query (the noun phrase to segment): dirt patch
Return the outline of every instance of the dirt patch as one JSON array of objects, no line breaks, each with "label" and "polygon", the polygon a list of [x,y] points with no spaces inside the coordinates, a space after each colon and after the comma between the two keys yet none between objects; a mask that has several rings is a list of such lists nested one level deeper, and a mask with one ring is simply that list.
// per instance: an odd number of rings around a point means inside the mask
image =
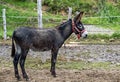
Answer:
[{"label": "dirt patch", "polygon": [[89,33],[90,34],[106,34],[110,35],[114,33],[114,31],[110,29],[106,28],[108,29],[103,28],[93,25],[84,25],[86,29]]},{"label": "dirt patch", "polygon": [[[81,60],[91,62],[110,62],[114,64],[120,64],[120,45],[93,45],[95,44],[91,45],[77,45],[71,44],[73,45],[66,45],[65,49],[64,47],[60,48],[58,55],[59,56],[61,56],[67,59],[68,61],[72,59],[77,60]],[[51,58],[51,53],[50,51],[40,52],[30,50],[28,54],[30,56],[34,57],[35,59],[35,57],[39,58],[37,57],[41,58],[42,61],[46,61],[46,60]],[[10,58],[11,52],[11,46],[7,45],[0,45],[0,57],[3,57],[7,59],[7,60],[11,60],[11,56]]]},{"label": "dirt patch", "polygon": [[[30,79],[28,82],[120,82],[120,70],[119,68],[115,69],[103,69],[99,68],[95,69],[88,69],[90,68],[78,70],[76,69],[67,69],[60,67],[58,68],[56,68],[57,76],[56,78],[52,77],[50,73],[48,68],[44,69],[38,69],[26,68],[26,70]],[[67,60],[71,61],[71,59],[77,60],[77,61],[81,60],[81,61],[94,62],[108,62],[112,63],[112,65],[111,67],[116,65],[116,63],[119,67],[120,59],[120,45],[83,45],[75,46],[67,45],[66,48],[61,48],[59,52],[59,56],[60,56],[66,59]],[[12,58],[10,57],[11,47],[12,46],[4,45],[0,45],[0,65],[1,63],[0,72],[0,82],[17,82],[17,81],[14,76],[14,74],[13,67],[11,63],[12,63]],[[50,52],[34,52],[30,50],[29,55],[30,56],[33,58],[40,57],[42,58],[43,55],[45,55],[46,59],[50,59]],[[22,77],[22,80],[19,82],[26,82]],[[20,69],[19,70],[20,76],[22,76]],[[8,64],[6,62],[7,60]]]},{"label": "dirt patch", "polygon": [[[120,82],[120,70],[75,70],[59,69],[57,71],[57,76],[56,78],[52,77],[48,69],[40,70],[27,69],[28,74],[30,79],[29,80],[28,82]],[[14,82],[18,81],[14,78],[14,74],[13,69],[9,68],[4,68],[6,69],[2,69],[0,72],[0,82]],[[22,78],[20,82],[27,82]]]}]

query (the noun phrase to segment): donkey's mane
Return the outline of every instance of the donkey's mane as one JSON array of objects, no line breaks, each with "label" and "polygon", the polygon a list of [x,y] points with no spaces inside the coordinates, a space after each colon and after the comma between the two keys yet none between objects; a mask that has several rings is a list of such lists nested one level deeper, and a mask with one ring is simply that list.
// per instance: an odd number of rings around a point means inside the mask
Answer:
[{"label": "donkey's mane", "polygon": [[65,27],[66,24],[70,22],[71,19],[67,20],[67,21],[62,23],[54,28],[59,29],[61,29],[59,28]]}]

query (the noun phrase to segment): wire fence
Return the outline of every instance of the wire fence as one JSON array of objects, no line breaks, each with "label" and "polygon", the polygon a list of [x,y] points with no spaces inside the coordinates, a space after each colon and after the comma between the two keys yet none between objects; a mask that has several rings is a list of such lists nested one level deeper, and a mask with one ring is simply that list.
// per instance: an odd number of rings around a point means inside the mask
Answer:
[{"label": "wire fence", "polygon": [[[108,29],[98,28],[100,27],[96,25],[103,25],[101,26],[107,25],[109,27],[114,27],[112,26],[111,25],[111,24],[104,24],[104,21],[103,20],[111,21],[112,24],[119,24],[120,24],[120,22],[116,21],[112,21],[113,19],[118,20],[120,20],[120,16],[107,16],[101,17],[102,16],[98,17],[84,17],[83,20],[83,24],[84,22],[84,21],[94,19],[92,20],[96,20],[92,22],[87,22],[86,21],[85,26],[89,33],[93,34],[102,33],[102,34],[104,33],[108,34],[113,33],[113,30]],[[12,34],[13,30],[17,28],[17,27],[24,26],[36,27],[38,26],[37,17],[33,16],[34,17],[30,16],[32,17],[22,16],[6,16],[6,20],[7,24],[6,22],[7,30],[7,35],[10,36],[8,35]],[[43,27],[46,28],[50,27],[54,27],[58,25],[64,21],[68,19],[66,18],[51,18],[53,17],[45,18],[43,16]],[[3,27],[4,26],[3,22],[3,18],[4,17],[0,16],[0,37],[3,37],[4,30]],[[96,23],[94,22],[97,21]]]},{"label": "wire fence", "polygon": [[[10,19],[8,20],[7,21],[7,25],[14,24],[18,25],[19,27],[19,24],[22,25],[26,24],[30,26],[32,26],[30,25],[35,26],[33,25],[38,23],[37,21],[37,17],[33,17],[21,16],[7,16],[7,19]],[[107,17],[109,16],[101,17],[102,16],[98,17],[86,17],[82,18],[85,20],[94,19],[100,19],[98,20],[99,22],[98,23],[94,23],[94,25],[98,25],[102,23],[101,22],[102,20],[104,23],[103,19],[107,19],[110,20],[110,18],[115,18],[120,19],[120,16],[111,16]],[[43,18],[44,22],[43,20],[43,23],[47,22],[45,23],[52,23],[50,22],[57,24],[62,22],[63,21],[67,20],[67,18],[62,19],[64,18]],[[112,23],[120,24],[120,22],[116,22],[112,21]],[[0,21],[0,25],[2,26],[3,25],[3,21]],[[93,25],[92,23],[84,23],[86,24]],[[11,22],[9,21],[14,21],[12,20],[19,20],[17,21]],[[3,20],[1,15],[0,18],[2,20]],[[31,23],[32,21],[32,25]]]}]

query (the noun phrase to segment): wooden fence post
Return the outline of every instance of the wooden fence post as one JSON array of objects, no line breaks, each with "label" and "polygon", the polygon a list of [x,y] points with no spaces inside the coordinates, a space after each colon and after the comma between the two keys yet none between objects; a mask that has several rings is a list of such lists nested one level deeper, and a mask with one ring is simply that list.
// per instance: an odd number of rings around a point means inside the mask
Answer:
[{"label": "wooden fence post", "polygon": [[4,37],[3,35],[5,41],[7,38],[7,34],[6,21],[6,9],[3,9],[2,12],[3,22],[4,34],[3,33]]},{"label": "wooden fence post", "polygon": [[[38,28],[43,28],[42,19],[42,0],[37,0],[37,5],[38,17]],[[46,57],[47,59],[46,55],[45,53],[45,55],[41,55],[41,59],[42,63],[45,63],[46,61]]]},{"label": "wooden fence post", "polygon": [[68,20],[72,18],[72,8],[70,7],[68,7],[69,11],[68,12]]},{"label": "wooden fence post", "polygon": [[42,28],[42,0],[37,0],[37,5],[38,17],[38,27],[41,28]]}]

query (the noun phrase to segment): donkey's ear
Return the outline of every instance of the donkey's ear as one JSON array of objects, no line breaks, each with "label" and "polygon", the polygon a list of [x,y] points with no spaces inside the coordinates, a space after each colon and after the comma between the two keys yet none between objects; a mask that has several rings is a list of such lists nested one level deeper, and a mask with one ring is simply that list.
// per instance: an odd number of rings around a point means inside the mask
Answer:
[{"label": "donkey's ear", "polygon": [[76,22],[79,22],[80,21],[82,17],[84,12],[83,11],[79,13],[76,18]]},{"label": "donkey's ear", "polygon": [[79,19],[80,21],[84,13],[83,11],[79,13],[81,14],[80,15]]}]

